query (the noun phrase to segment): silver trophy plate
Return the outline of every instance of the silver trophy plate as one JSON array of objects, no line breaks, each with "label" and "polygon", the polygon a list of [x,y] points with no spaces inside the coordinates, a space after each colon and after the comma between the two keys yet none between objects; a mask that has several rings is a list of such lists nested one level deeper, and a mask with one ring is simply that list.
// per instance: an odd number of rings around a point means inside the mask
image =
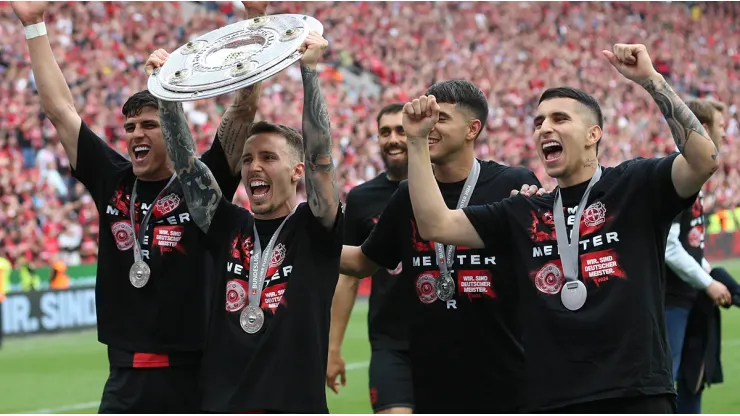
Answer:
[{"label": "silver trophy plate", "polygon": [[215,97],[238,90],[257,83],[273,76],[300,59],[302,54],[297,51],[311,30],[323,35],[323,25],[313,17],[296,14],[280,14],[257,17],[228,25],[203,35],[172,52],[164,65],[153,73],[148,79],[148,89],[155,97],[169,101],[190,101]]}]

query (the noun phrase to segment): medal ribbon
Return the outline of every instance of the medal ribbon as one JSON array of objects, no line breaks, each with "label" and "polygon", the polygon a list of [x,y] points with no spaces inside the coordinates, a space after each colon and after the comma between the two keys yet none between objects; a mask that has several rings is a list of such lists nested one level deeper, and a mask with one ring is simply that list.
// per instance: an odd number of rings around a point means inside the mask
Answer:
[{"label": "medal ribbon", "polygon": [[136,232],[135,213],[135,203],[137,196],[137,189],[138,179],[136,179],[132,190],[130,205],[130,218],[134,233],[134,259],[136,263],[143,260],[141,252],[141,246],[148,226],[148,222],[151,216],[154,206],[162,196],[165,191],[172,183],[176,179],[176,175],[174,172],[169,181],[156,197],[149,208],[140,225],[138,236]]},{"label": "medal ribbon", "polygon": [[260,309],[260,299],[269,264],[272,257],[273,248],[280,233],[287,220],[295,213],[297,206],[296,205],[274,233],[263,251],[261,247],[258,231],[255,223],[253,228],[254,238],[254,245],[253,252],[250,259],[250,281],[251,287],[248,294],[248,305],[253,305]]},{"label": "medal ribbon", "polygon": [[[476,186],[480,171],[480,162],[476,159],[474,159],[474,163],[464,184],[464,187],[457,204],[457,209],[461,209],[467,206],[472,196],[472,194]],[[447,245],[447,252],[445,258],[445,248],[442,244],[434,242],[435,247],[437,262],[440,272],[440,277],[448,273],[448,267],[452,266],[454,262],[455,245]]]},{"label": "medal ribbon", "polygon": [[570,282],[578,281],[579,251],[580,224],[583,212],[589,195],[594,185],[600,180],[602,171],[599,165],[596,171],[589,183],[576,211],[575,222],[571,232],[572,237],[570,243],[567,234],[563,210],[562,196],[558,187],[554,210],[554,219],[556,231],[558,250],[561,260],[563,270],[566,280]]}]

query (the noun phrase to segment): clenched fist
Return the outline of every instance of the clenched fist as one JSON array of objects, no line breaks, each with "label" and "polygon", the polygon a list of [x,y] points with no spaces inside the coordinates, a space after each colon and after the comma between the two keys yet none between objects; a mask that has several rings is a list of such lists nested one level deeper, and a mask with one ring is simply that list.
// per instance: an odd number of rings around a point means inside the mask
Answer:
[{"label": "clenched fist", "polygon": [[428,96],[423,96],[406,103],[403,108],[403,127],[406,135],[410,138],[422,138],[426,139],[438,121],[439,119],[440,107],[433,95]]},{"label": "clenched fist", "polygon": [[642,85],[648,80],[652,78],[660,77],[660,75],[654,68],[650,57],[645,46],[641,44],[615,44],[612,51],[603,50],[602,52],[612,65],[625,77],[641,85]]},{"label": "clenched fist", "polygon": [[308,35],[301,46],[299,47],[298,51],[302,53],[301,62],[302,64],[311,69],[316,69],[319,58],[321,57],[328,47],[328,41],[316,32],[311,31]]},{"label": "clenched fist", "polygon": [[169,55],[164,49],[158,49],[150,55],[145,65],[145,71],[147,75],[151,75],[154,71],[154,70],[162,67],[168,59]]},{"label": "clenched fist", "polygon": [[42,22],[44,19],[44,14],[48,6],[48,2],[46,1],[33,2],[25,1],[11,1],[10,4],[14,12],[23,25],[26,26]]}]

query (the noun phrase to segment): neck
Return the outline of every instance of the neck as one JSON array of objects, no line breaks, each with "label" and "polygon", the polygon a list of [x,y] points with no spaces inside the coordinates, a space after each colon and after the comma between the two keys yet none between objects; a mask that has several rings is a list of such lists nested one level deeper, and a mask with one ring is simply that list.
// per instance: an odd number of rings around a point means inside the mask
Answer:
[{"label": "neck", "polygon": [[407,171],[402,172],[391,169],[386,169],[386,173],[385,173],[388,180],[394,182],[399,182],[407,179],[408,177]]},{"label": "neck", "polygon": [[437,181],[443,183],[453,183],[465,180],[469,175],[475,159],[475,156],[473,152],[465,151],[467,149],[463,149],[463,151],[459,152],[459,156],[452,159],[452,160],[441,163],[437,163],[433,164],[434,174]]},{"label": "neck", "polygon": [[598,164],[595,158],[580,164],[577,171],[572,174],[556,179],[560,188],[565,188],[577,185],[586,182],[592,178],[596,171]]},{"label": "neck", "polygon": [[174,172],[172,169],[162,170],[151,174],[145,175],[137,176],[137,180],[138,179],[145,182],[154,182],[169,179]]}]

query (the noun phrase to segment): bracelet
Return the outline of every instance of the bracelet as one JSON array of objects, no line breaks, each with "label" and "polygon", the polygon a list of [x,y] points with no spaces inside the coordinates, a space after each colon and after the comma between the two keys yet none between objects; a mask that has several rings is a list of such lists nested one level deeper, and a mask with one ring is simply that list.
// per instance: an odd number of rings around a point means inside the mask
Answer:
[{"label": "bracelet", "polygon": [[42,22],[30,25],[24,27],[26,38],[28,40],[38,37],[42,36],[47,35],[46,25],[43,21]]}]

